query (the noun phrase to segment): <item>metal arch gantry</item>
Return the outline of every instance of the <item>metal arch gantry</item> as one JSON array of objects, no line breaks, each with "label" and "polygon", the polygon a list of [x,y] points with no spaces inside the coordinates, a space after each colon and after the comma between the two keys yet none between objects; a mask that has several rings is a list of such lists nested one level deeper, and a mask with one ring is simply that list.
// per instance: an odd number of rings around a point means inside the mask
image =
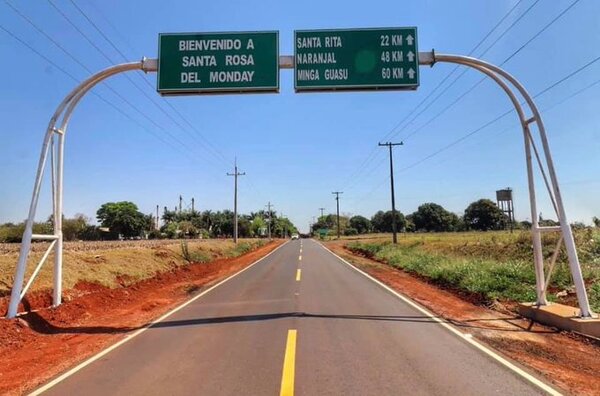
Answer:
[{"label": "metal arch gantry", "polygon": [[[438,54],[433,51],[419,54],[419,64],[432,66],[437,62],[442,62],[458,64],[474,68],[494,80],[506,93],[514,106],[523,130],[531,214],[535,272],[536,276],[536,302],[538,306],[547,305],[546,291],[563,241],[567,252],[570,271],[575,285],[581,318],[589,318],[593,315],[590,307],[573,236],[571,228],[567,218],[557,177],[544,125],[538,109],[532,98],[520,82],[510,74],[499,67],[478,59],[466,56],[446,54]],[[532,158],[532,148],[560,226],[540,226],[537,217],[537,207]],[[549,263],[546,271],[544,267],[544,261],[541,236],[543,232],[557,232],[561,234]],[[544,166],[529,126],[535,123],[537,127],[542,145],[545,162]],[[522,105],[509,84],[517,91],[527,105],[532,114],[529,118],[525,115]]]},{"label": "metal arch gantry", "polygon": [[[536,105],[524,87],[510,74],[498,67],[478,59],[459,55],[438,54],[431,52],[419,52],[419,64],[432,66],[437,62],[455,63],[473,68],[485,74],[497,83],[509,97],[517,112],[523,130],[524,138],[530,202],[536,283],[537,306],[547,305],[546,292],[559,250],[563,241],[567,251],[569,266],[576,289],[581,318],[592,317],[571,228],[567,219],[549,146],[542,119]],[[52,250],[55,252],[53,306],[60,306],[62,289],[62,251],[63,247],[62,224],[64,139],[71,114],[79,101],[89,90],[101,81],[118,73],[134,70],[141,70],[145,72],[155,72],[159,69],[157,59],[144,59],[139,62],[128,63],[114,66],[97,73],[80,84],[61,103],[51,119],[44,139],[28,217],[18,260],[7,317],[12,318],[16,316],[19,303]],[[46,163],[49,150],[51,155],[54,233],[50,235],[37,235],[32,233],[33,224]],[[561,226],[545,227],[538,226],[537,208],[532,159],[532,149],[554,208]],[[32,240],[48,240],[52,241],[24,288],[23,283],[27,261]],[[541,236],[545,232],[560,232],[561,236],[546,271],[544,267]],[[537,125],[546,164],[544,166],[530,129],[532,123]],[[293,56],[279,56],[279,69],[294,69],[295,64]],[[533,115],[527,119],[522,106],[509,84],[516,89],[527,105]],[[55,134],[58,138],[58,146],[55,151],[54,142]],[[57,121],[62,114],[61,126],[56,128]]]},{"label": "metal arch gantry", "polygon": [[[75,107],[86,93],[100,82],[118,73],[135,70],[141,70],[145,72],[158,71],[158,63],[156,59],[143,59],[138,62],[126,63],[113,66],[99,72],[88,78],[71,91],[60,104],[51,118],[47,128],[43,143],[27,220],[23,236],[11,294],[7,317],[12,318],[16,316],[19,303],[29,288],[53,249],[55,262],[53,272],[53,306],[61,305],[62,283],[63,235],[62,233],[64,146],[68,123]],[[49,152],[50,154],[52,187],[53,215],[54,231],[52,235],[33,234],[33,227],[42,183]],[[52,242],[37,265],[30,279],[23,288],[23,284],[27,261],[33,240],[47,240]]]}]

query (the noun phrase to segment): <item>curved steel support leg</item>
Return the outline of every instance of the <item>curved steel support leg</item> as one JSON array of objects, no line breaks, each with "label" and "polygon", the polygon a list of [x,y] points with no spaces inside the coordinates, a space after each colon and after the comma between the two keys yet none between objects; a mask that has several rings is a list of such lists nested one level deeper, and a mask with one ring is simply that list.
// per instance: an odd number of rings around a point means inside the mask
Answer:
[{"label": "curved steel support leg", "polygon": [[[531,165],[531,148],[530,135],[528,131],[530,123],[536,122],[544,149],[544,153],[552,185],[555,200],[557,205],[559,221],[569,260],[569,265],[576,289],[580,309],[582,317],[591,317],[592,313],[590,308],[571,228],[566,215],[550,150],[543,122],[538,109],[528,92],[512,75],[499,67],[478,59],[459,55],[436,54],[432,57],[433,62],[438,61],[461,64],[481,70],[487,69],[503,77],[514,86],[525,100],[533,115],[531,119],[525,121],[521,120],[525,134],[526,155],[527,159],[530,196],[532,204],[532,226],[534,246],[534,252],[536,263],[536,286],[538,290],[538,305],[546,304],[543,288],[540,292],[539,286],[544,284],[544,280],[539,278],[543,276],[543,258],[541,254],[541,232],[537,223],[537,210],[535,210],[535,195]],[[541,266],[541,272],[537,269]],[[514,93],[511,98],[513,102]]]},{"label": "curved steel support leg", "polygon": [[[141,61],[116,65],[99,72],[85,80],[69,93],[59,105],[49,122],[43,144],[27,220],[15,274],[7,316],[9,319],[16,316],[25,274],[27,260],[31,246],[32,236],[32,229],[35,216],[50,143],[54,133],[59,133],[57,150],[56,179],[56,186],[53,192],[54,202],[53,206],[55,227],[54,234],[57,238],[55,249],[55,255],[53,305],[57,306],[61,303],[62,255],[62,225],[64,146],[64,135],[71,115],[77,103],[91,88],[101,81],[111,76],[125,71],[136,70],[142,70],[146,72],[157,71],[157,60],[145,58]],[[60,130],[55,130],[57,121],[64,112],[63,118]]]}]

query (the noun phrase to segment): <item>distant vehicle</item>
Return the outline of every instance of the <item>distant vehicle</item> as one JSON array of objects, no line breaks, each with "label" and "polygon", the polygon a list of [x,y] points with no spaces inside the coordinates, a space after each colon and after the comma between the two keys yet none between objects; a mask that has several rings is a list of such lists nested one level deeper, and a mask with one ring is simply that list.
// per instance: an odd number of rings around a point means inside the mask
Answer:
[{"label": "distant vehicle", "polygon": [[297,234],[292,234],[291,237],[292,240],[299,239],[299,235]]}]

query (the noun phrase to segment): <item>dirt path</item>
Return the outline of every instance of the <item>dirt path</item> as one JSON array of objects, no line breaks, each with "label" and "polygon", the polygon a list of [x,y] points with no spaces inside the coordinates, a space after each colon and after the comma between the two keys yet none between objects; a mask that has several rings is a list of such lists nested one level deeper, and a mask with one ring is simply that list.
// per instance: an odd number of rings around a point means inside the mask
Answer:
[{"label": "dirt path", "polygon": [[510,307],[500,306],[491,309],[469,302],[469,296],[461,296],[451,291],[443,290],[409,274],[385,264],[353,254],[344,248],[345,241],[326,243],[328,247],[336,253],[387,285],[416,301],[444,319],[509,357],[536,371],[561,388],[578,395],[600,395],[600,344],[581,337],[536,324],[521,318],[511,312]]},{"label": "dirt path", "polygon": [[[25,393],[127,335],[208,286],[240,270],[272,251],[283,242],[276,241],[242,256],[232,259],[223,259],[204,264],[197,264],[181,267],[127,287],[112,289],[90,283],[78,283],[74,289],[66,291],[65,303],[56,309],[37,309],[14,320],[0,319],[0,355],[2,359],[0,367],[0,394],[16,395]],[[49,292],[35,294],[26,305],[45,306],[51,300]],[[0,306],[6,306],[7,301],[0,301]]]}]

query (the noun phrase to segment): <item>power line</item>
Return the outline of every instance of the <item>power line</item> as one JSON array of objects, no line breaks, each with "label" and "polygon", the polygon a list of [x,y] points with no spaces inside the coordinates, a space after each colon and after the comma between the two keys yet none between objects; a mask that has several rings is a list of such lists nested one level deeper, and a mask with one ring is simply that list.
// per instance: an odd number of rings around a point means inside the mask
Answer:
[{"label": "power line", "polygon": [[[515,111],[513,107],[493,119],[465,135],[443,147],[431,154],[403,168],[399,171],[404,171],[410,169],[452,147],[489,126],[495,123],[509,114]],[[600,56],[598,56],[552,84],[534,95],[533,98],[537,98],[552,89],[589,67],[600,60]]]},{"label": "power line", "polygon": [[[398,170],[399,173],[415,167],[428,160],[455,146],[484,129],[510,114],[514,112],[514,108],[508,110],[465,135],[417,161],[405,167]],[[600,55],[555,82],[534,95],[533,98],[537,98],[590,66],[600,60]],[[544,109],[540,110],[541,114],[547,113],[568,100],[599,84],[600,84],[600,78],[565,97],[558,102]],[[360,203],[384,185],[388,178],[386,177],[367,193],[355,202]],[[506,128],[499,133],[503,133],[512,128],[513,126]]]},{"label": "power line", "polygon": [[[385,140],[413,113],[428,99],[457,71],[460,65],[456,65],[436,86],[410,113],[389,132],[380,140]],[[504,15],[484,37],[468,52],[467,56],[471,56],[493,33],[512,13],[520,4],[524,0],[519,0],[512,8],[507,11]],[[533,6],[532,6],[521,15],[515,22],[517,22],[525,16]],[[514,22],[509,28],[505,30],[501,36],[503,35],[514,26]],[[493,45],[487,48],[490,49]],[[450,86],[454,83],[453,81]]]},{"label": "power line", "polygon": [[[36,24],[7,0],[4,2],[16,13],[37,31],[56,46],[71,59],[89,73],[93,75],[93,71],[84,64],[67,50],[58,42]],[[168,131],[164,129],[121,94],[111,86],[105,82],[105,86],[118,97],[128,105],[136,112],[155,126],[160,129],[178,143],[186,150],[190,150],[188,146]],[[61,13],[68,21],[75,28],[81,33],[82,33],[72,21],[61,12]],[[87,36],[83,35],[90,43],[96,47]],[[48,0],[52,6],[60,12],[50,0]],[[123,113],[122,109],[118,109],[119,113]],[[78,83],[79,79],[73,77]],[[27,45],[30,50],[32,46]],[[48,61],[47,57],[43,58]],[[105,100],[101,97],[104,102]]]},{"label": "power line", "polygon": [[[227,158],[210,143],[180,112],[176,110],[172,104],[162,98],[163,102],[165,103],[195,131],[202,141],[197,141],[202,144],[215,151],[207,150],[218,159],[224,161],[225,165],[230,163]],[[78,11],[94,28],[111,46],[122,58],[123,60],[127,61],[127,57],[114,43],[98,26],[73,0],[70,0],[71,3]],[[176,120],[161,107],[154,99],[150,97],[139,87],[138,87],[144,94],[151,101],[170,119],[179,127],[187,133],[189,132]],[[155,88],[144,78],[141,79],[152,89]],[[197,139],[196,135],[189,133],[193,138]]]},{"label": "power line", "polygon": [[[37,50],[15,34],[0,24],[0,27],[4,32],[38,56],[77,83],[81,82],[78,78],[57,64],[52,60]],[[91,93],[105,103],[135,124],[158,139],[163,143],[180,152],[187,155],[187,153],[183,152],[171,143],[163,138],[140,123],[110,101],[105,98],[97,92],[91,91]]]},{"label": "power line", "polygon": [[[469,69],[465,69],[451,82],[430,102],[406,124],[404,126],[401,130],[395,132],[392,136],[393,137],[397,136],[401,131],[405,129],[417,118],[433,105],[440,98],[465,74],[469,71]],[[477,56],[481,58],[492,48],[498,43],[500,39],[506,35],[514,26],[524,18],[539,1],[537,0],[529,7],[514,21],[503,31],[497,39],[482,52]],[[513,6],[485,37],[489,37],[512,12],[520,2]],[[471,56],[483,42],[482,40],[466,55]],[[448,76],[448,77],[461,66],[457,64]],[[412,135],[412,134],[405,137],[403,140],[405,140]]]},{"label": "power line", "polygon": [[[429,125],[447,111],[478,87],[481,83],[487,79],[487,75],[483,77],[435,115],[432,118],[404,137],[404,140],[406,140],[422,130]],[[517,50],[512,53],[499,64],[499,68],[505,64],[549,27],[557,21],[580,0],[576,0],[564,10],[556,17],[541,29]],[[471,69],[465,67],[465,70],[443,91],[434,100],[436,100],[465,73]],[[537,2],[536,2],[526,11],[529,11]],[[487,50],[478,57],[481,58],[485,53]],[[510,26],[514,26],[514,22],[513,24]]]},{"label": "power line", "polygon": [[[111,64],[116,64],[116,62],[104,51],[90,39],[88,35],[79,28],[66,13],[61,10],[52,0],[47,0],[50,5],[95,49]],[[112,90],[118,97],[124,101],[146,120],[168,135],[186,150],[192,151],[190,147],[180,139],[160,125],[145,113],[143,112],[129,101],[121,94],[114,90]],[[128,74],[124,74],[124,77],[139,91],[156,106],[169,117],[170,115],[165,112],[140,86],[136,84]],[[123,59],[127,61],[127,57]],[[206,161],[214,165],[210,161]]]},{"label": "power line", "polygon": [[512,53],[509,57],[505,59],[504,63],[508,62],[510,59],[516,55],[523,49],[533,41],[560,18],[581,0],[576,0],[573,2],[553,19],[548,23],[518,49]]},{"label": "power line", "polygon": [[[460,65],[456,65],[436,86],[426,97],[422,100],[397,124],[380,140],[385,140],[391,136],[395,136],[407,127],[434,103],[452,86],[456,83],[460,77],[465,74],[467,70],[464,71],[456,78],[422,110],[411,119],[408,123],[404,124],[439,88],[457,71]],[[469,56],[475,52],[512,13],[520,4],[524,0],[519,0],[512,8],[507,11],[504,15],[494,26],[468,53]],[[360,175],[361,170],[365,169],[369,163],[373,161],[376,155],[377,147],[374,147],[367,157],[357,169],[348,179],[356,181],[356,176]],[[499,36],[502,37],[535,6],[539,0],[536,0],[534,4],[523,13]],[[492,46],[496,44],[498,39],[482,53],[485,54]],[[404,125],[399,131],[395,132],[403,123]],[[383,161],[382,161],[373,169],[377,169]],[[367,175],[371,173],[370,171]]]},{"label": "power line", "polygon": [[[439,116],[452,107],[471,92],[484,81],[486,77],[483,77],[476,83],[447,106],[441,111],[424,124],[404,137],[403,140],[407,140],[439,117]],[[496,44],[519,22],[528,14],[539,1],[537,0],[529,7],[498,36],[495,41],[477,56],[481,58]],[[420,112],[410,121],[413,121],[439,99],[464,75],[472,69],[466,68],[448,85]],[[398,131],[393,135],[394,137],[402,131]],[[456,64],[455,69],[461,66]],[[504,61],[500,66],[505,63]]]}]

